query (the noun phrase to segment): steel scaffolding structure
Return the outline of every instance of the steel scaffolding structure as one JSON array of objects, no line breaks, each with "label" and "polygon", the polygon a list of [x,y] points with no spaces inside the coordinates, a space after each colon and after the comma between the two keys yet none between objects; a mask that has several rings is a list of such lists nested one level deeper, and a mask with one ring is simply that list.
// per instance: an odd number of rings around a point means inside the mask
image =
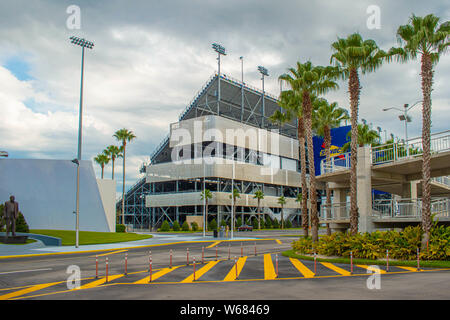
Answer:
[{"label": "steel scaffolding structure", "polygon": [[[295,119],[281,126],[272,122],[269,118],[276,110],[280,110],[276,96],[260,90],[246,83],[232,78],[224,74],[214,74],[204,84],[180,115],[178,120],[180,121],[208,115],[216,115],[256,127],[268,130],[275,130],[282,135],[297,139],[297,124]],[[179,217],[179,209],[159,208],[152,213],[151,208],[145,207],[145,196],[150,194],[154,191],[144,176],[129,189],[125,196],[125,223],[133,225],[133,229],[147,229],[151,226],[156,227],[161,221],[162,217],[166,217],[170,221]],[[169,135],[167,135],[150,155],[150,164],[156,164],[170,162],[172,149],[169,145]],[[142,165],[140,172],[145,172],[146,163]],[[120,210],[120,198],[117,204],[117,209]],[[172,213],[171,209],[177,211]],[[220,87],[220,97],[218,92]]]}]

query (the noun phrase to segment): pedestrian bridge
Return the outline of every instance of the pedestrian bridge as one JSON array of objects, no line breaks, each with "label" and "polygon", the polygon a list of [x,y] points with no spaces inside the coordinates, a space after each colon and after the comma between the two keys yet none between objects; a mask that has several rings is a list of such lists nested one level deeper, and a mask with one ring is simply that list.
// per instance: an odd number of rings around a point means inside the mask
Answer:
[{"label": "pedestrian bridge", "polygon": [[[357,195],[359,212],[369,229],[380,225],[387,226],[394,224],[416,223],[421,221],[422,195],[422,155],[423,151],[421,138],[416,138],[400,143],[394,143],[371,147],[359,147],[358,152],[357,185]],[[330,158],[329,162],[323,159],[320,166],[321,174],[316,178],[319,183],[328,184],[333,191],[333,204],[329,207],[322,204],[320,212],[320,219],[321,223],[327,222],[345,225],[349,223],[349,211],[350,205],[347,201],[350,184],[350,152]],[[431,177],[432,211],[441,222],[450,221],[449,214],[450,184],[450,130],[437,133],[431,135]],[[387,192],[393,194],[393,199],[372,200],[372,189]]]}]

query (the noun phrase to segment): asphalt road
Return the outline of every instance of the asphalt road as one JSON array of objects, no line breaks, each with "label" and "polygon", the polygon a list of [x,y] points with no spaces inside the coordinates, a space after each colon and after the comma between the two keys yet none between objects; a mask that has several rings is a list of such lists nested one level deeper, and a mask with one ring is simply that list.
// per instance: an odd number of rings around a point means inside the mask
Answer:
[{"label": "asphalt road", "polygon": [[[66,299],[97,300],[108,299],[206,300],[291,299],[297,300],[310,299],[450,299],[450,271],[429,269],[420,272],[392,266],[389,273],[379,274],[380,288],[368,289],[368,279],[374,275],[364,266],[355,266],[353,275],[348,265],[317,263],[316,267],[312,261],[293,261],[279,253],[290,248],[290,243],[296,238],[280,234],[267,233],[258,235],[280,240],[271,240],[167,244],[144,248],[88,253],[11,258],[0,261],[0,299]],[[69,266],[75,266],[80,269],[81,289],[68,290],[67,279],[72,275],[66,272]],[[196,258],[196,280],[193,279],[193,257]],[[105,278],[106,266],[106,258],[108,258],[108,283]],[[151,255],[152,281],[148,281]],[[96,255],[98,255],[98,279],[95,278],[96,270]],[[127,274],[125,275],[125,252],[127,256]],[[172,268],[169,268],[170,260],[170,250],[172,250]],[[204,261],[201,263],[202,252]]]}]

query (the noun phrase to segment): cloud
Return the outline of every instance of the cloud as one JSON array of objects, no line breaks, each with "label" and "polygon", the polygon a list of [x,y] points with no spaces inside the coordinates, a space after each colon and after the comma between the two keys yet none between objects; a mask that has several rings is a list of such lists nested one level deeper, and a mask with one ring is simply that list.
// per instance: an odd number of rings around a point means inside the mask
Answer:
[{"label": "cloud", "polygon": [[[210,44],[217,41],[227,48],[227,56],[223,57],[221,68],[225,74],[240,79],[241,72],[240,56],[244,56],[244,81],[259,88],[262,83],[256,66],[263,65],[270,71],[265,83],[266,90],[277,95],[280,88],[277,77],[298,61],[310,60],[315,64],[329,64],[331,42],[358,30],[366,38],[374,38],[380,47],[387,49],[396,44],[395,32],[398,26],[406,23],[412,12],[422,15],[432,12],[444,18],[450,15],[450,7],[447,2],[397,1],[288,1],[278,2],[266,0],[190,1],[78,1],[81,11],[81,30],[69,30],[66,26],[66,9],[73,1],[18,1],[0,4],[0,90],[0,107],[5,116],[1,118],[0,147],[23,157],[60,158],[70,159],[76,156],[80,83],[81,48],[70,44],[69,37],[73,35],[87,38],[95,43],[94,49],[85,52],[85,78],[83,112],[83,159],[92,159],[108,145],[118,143],[112,136],[117,129],[125,127],[133,131],[137,137],[128,147],[127,174],[127,187],[132,185],[139,177],[138,169],[169,130],[169,124],[178,120],[178,116],[217,67],[216,56]],[[413,103],[421,98],[419,61],[404,64],[392,63],[381,67],[376,73],[362,76],[360,117],[403,138],[403,127],[395,113],[383,113],[380,108]],[[448,119],[441,113],[448,109],[450,97],[447,87],[450,80],[450,56],[442,57],[436,69],[433,96],[433,131],[448,129]],[[367,7],[373,4],[381,7],[381,30],[370,30],[366,28]],[[341,106],[348,107],[347,83],[340,82],[341,89],[326,96],[331,100],[339,102]],[[419,135],[421,130],[420,105],[411,110],[413,121],[409,126],[410,136]],[[7,63],[13,58],[27,65],[26,77],[21,77],[16,66]],[[120,160],[116,167],[119,181],[121,167]],[[100,172],[99,167],[94,165],[96,172]]]}]

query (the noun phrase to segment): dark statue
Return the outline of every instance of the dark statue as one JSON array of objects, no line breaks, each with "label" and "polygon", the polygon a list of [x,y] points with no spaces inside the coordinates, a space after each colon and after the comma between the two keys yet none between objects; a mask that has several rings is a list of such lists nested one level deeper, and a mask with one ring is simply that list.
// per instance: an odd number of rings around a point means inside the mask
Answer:
[{"label": "dark statue", "polygon": [[19,216],[18,202],[15,201],[15,197],[14,196],[10,196],[10,201],[5,202],[3,216],[6,223],[6,238],[8,238],[9,232],[12,231],[12,236],[15,237],[16,224],[16,220]]}]

